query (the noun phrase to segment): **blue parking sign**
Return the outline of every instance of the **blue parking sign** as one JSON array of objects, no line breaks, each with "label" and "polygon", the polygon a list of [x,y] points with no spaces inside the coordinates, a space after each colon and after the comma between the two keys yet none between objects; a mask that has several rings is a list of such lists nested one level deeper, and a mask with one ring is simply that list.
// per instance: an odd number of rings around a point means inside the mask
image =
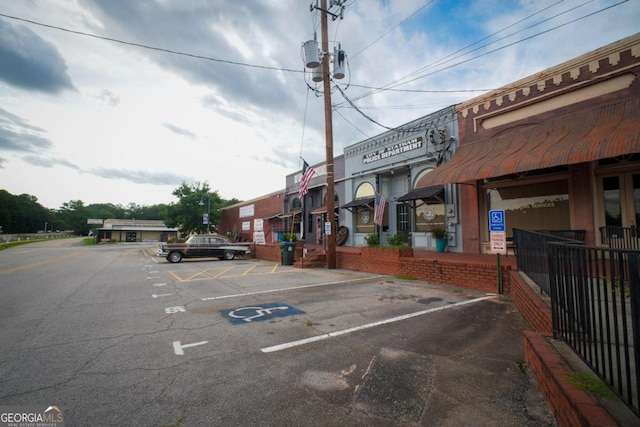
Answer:
[{"label": "blue parking sign", "polygon": [[504,210],[489,210],[489,227],[491,232],[505,232],[505,217]]}]

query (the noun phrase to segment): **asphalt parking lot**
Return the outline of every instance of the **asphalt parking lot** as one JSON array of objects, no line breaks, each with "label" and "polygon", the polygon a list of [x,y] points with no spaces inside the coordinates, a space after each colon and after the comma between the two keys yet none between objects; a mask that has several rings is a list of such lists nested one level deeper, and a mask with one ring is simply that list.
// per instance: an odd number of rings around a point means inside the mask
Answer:
[{"label": "asphalt parking lot", "polygon": [[64,412],[68,425],[385,425],[491,426],[500,425],[554,425],[545,401],[524,367],[521,331],[527,325],[512,303],[503,297],[397,278],[343,270],[302,270],[270,262],[251,260],[187,260],[175,265],[152,255],[153,247],[111,245],[102,247],[34,247],[24,254],[0,252],[0,293],[3,327],[0,338],[9,345],[0,350],[0,371],[3,375],[0,405],[57,404]]}]

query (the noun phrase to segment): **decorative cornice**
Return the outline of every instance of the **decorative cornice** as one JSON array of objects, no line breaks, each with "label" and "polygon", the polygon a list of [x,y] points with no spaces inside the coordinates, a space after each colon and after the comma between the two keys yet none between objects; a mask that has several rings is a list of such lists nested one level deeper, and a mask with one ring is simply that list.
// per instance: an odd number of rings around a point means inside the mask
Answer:
[{"label": "decorative cornice", "polygon": [[[456,110],[465,118],[471,115],[482,115],[526,103],[531,103],[534,99],[541,100],[553,95],[559,90],[566,91],[568,87],[583,85],[588,82],[611,73],[613,68],[618,72],[638,65],[640,61],[640,33],[631,36],[530,76],[488,93],[471,99],[456,106]],[[621,60],[626,51],[634,64],[622,64]]]}]

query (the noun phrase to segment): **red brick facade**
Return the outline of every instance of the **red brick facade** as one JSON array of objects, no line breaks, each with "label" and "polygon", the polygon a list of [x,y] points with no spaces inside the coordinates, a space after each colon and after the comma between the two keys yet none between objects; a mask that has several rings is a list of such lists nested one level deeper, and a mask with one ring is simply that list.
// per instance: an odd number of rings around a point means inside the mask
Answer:
[{"label": "red brick facade", "polygon": [[[262,197],[236,204],[223,209],[218,226],[218,232],[221,234],[233,233],[236,240],[244,242],[251,242],[255,240],[253,235],[255,219],[262,219],[264,229],[265,241],[270,242],[274,241],[274,233],[281,229],[282,220],[278,217],[283,211],[283,191],[268,194]],[[245,212],[252,213],[252,215],[245,214]]]}]

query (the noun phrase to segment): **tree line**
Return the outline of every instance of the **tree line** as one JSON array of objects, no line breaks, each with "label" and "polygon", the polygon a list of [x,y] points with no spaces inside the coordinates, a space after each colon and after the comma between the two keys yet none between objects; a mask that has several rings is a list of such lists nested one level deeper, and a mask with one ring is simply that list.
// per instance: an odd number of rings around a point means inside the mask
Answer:
[{"label": "tree line", "polygon": [[125,206],[119,204],[103,203],[85,205],[82,200],[73,200],[63,203],[59,209],[45,208],[39,203],[37,197],[28,194],[14,195],[4,190],[0,190],[0,232],[10,234],[64,231],[69,231],[77,235],[87,235],[93,228],[101,226],[86,223],[88,219],[118,219],[163,220],[167,227],[178,227],[183,234],[203,232],[208,228],[203,222],[203,213],[209,214],[210,228],[212,232],[216,232],[222,208],[240,202],[238,199],[225,200],[219,196],[217,191],[212,191],[207,183],[198,182],[194,184],[184,183],[172,192],[178,201],[171,203],[146,206],[132,202]]}]

